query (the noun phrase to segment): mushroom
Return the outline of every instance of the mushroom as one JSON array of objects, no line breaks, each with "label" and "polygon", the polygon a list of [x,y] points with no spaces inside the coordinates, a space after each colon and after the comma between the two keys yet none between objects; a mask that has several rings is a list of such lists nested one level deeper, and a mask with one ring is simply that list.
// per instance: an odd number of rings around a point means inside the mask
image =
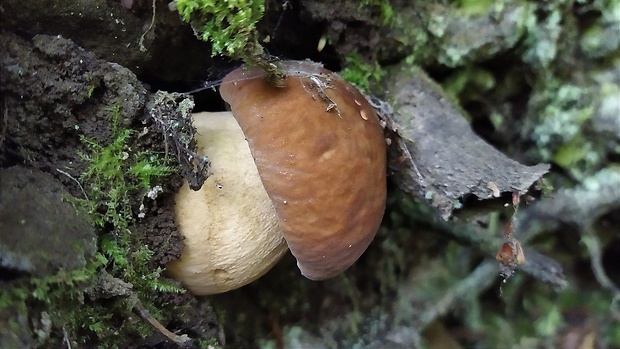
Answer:
[{"label": "mushroom", "polygon": [[366,249],[376,234],[384,213],[386,197],[386,146],[381,124],[374,110],[359,91],[337,75],[310,61],[285,61],[277,63],[287,76],[284,88],[271,86],[260,69],[237,69],[225,77],[220,88],[221,97],[230,104],[232,113],[194,114],[199,152],[209,156],[212,163],[212,174],[198,192],[190,191],[186,183],[177,195],[176,214],[181,233],[185,236],[185,247],[179,260],[168,264],[168,270],[196,295],[222,292],[245,285],[267,272],[289,248],[297,260],[297,264],[302,274],[311,280],[322,280],[336,276],[355,262]]},{"label": "mushroom", "polygon": [[229,112],[213,113],[204,113],[193,114],[193,123],[197,130],[196,137],[198,152],[209,157],[211,164],[211,174],[198,191],[190,190],[187,180],[176,195],[175,215],[180,232],[185,236],[184,248],[180,259],[167,264],[167,271],[193,293],[199,295],[216,294],[240,287],[258,278],[268,271],[288,250],[277,221],[277,214],[262,184],[245,138],[238,124]]}]

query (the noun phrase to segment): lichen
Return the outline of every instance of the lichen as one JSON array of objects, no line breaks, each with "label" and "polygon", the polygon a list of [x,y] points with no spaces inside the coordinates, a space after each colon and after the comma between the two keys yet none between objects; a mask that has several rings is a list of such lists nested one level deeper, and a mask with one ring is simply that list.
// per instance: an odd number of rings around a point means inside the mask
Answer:
[{"label": "lichen", "polygon": [[436,3],[419,4],[416,11],[396,9],[388,37],[399,43],[399,50],[409,50],[405,53],[407,63],[422,65],[439,63],[448,67],[458,67],[489,58],[497,54],[513,48],[525,34],[527,27],[526,23],[533,21],[535,7],[527,3],[511,1],[486,2],[460,1],[452,5]]},{"label": "lichen", "polygon": [[[581,128],[585,121],[591,118],[593,112],[584,90],[578,86],[572,85],[561,85],[557,80],[554,84],[549,84],[549,89],[541,96],[535,99],[541,98],[545,101],[535,101],[545,106],[540,114],[540,122],[534,128],[533,137],[539,147],[542,149],[559,144],[564,144],[571,140],[580,133]],[[546,150],[542,157],[546,161],[550,160],[551,155]]]},{"label": "lichen", "polygon": [[562,14],[560,9],[556,8],[549,13],[544,19],[540,20],[535,16],[529,17],[526,24],[527,28],[527,35],[525,41],[525,45],[526,49],[523,55],[525,62],[536,67],[538,69],[545,69],[552,63],[558,54],[559,47],[559,41],[561,37],[562,29]]}]

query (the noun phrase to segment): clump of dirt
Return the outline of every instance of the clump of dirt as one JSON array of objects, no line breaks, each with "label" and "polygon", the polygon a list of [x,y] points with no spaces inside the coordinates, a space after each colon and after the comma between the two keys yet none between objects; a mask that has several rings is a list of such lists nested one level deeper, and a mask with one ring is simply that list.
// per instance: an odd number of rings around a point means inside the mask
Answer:
[{"label": "clump of dirt", "polygon": [[111,109],[117,107],[123,125],[128,126],[135,122],[145,104],[146,90],[131,72],[123,67],[98,60],[95,55],[82,49],[69,40],[38,34],[30,42],[12,33],[2,32],[0,36],[0,48],[4,53],[1,68],[0,82],[4,115],[7,123],[6,143],[0,153],[0,160],[4,166],[25,162],[32,166],[52,173],[77,196],[81,194],[74,180],[55,171],[56,167],[76,177],[85,171],[85,163],[77,155],[87,151],[80,137],[85,137],[97,142],[108,142],[112,136]]}]

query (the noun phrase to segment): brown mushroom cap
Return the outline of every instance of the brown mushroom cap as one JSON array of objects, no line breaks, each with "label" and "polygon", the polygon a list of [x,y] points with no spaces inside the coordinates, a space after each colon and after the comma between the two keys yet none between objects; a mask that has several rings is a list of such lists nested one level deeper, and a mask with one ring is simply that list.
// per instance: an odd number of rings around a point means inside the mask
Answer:
[{"label": "brown mushroom cap", "polygon": [[363,95],[339,76],[324,69],[315,62],[280,62],[280,66],[287,74],[286,87],[278,88],[269,84],[260,70],[239,68],[226,76],[220,88],[221,95],[229,104],[247,140],[262,182],[278,214],[279,225],[303,275],[314,280],[330,278],[345,270],[359,258],[374,237],[382,219],[386,198],[386,145],[379,119]]}]

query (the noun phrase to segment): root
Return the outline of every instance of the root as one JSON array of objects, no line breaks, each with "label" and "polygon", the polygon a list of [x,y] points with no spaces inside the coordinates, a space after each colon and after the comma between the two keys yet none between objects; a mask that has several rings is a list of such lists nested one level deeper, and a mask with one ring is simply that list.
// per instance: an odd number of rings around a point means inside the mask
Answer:
[{"label": "root", "polygon": [[134,296],[135,306],[134,304],[134,309],[139,316],[144,320],[145,320],[156,330],[172,341],[178,345],[182,347],[190,343],[191,343],[191,339],[186,335],[178,335],[173,333],[167,329],[156,319],[146,310],[141,302],[138,298]]}]

